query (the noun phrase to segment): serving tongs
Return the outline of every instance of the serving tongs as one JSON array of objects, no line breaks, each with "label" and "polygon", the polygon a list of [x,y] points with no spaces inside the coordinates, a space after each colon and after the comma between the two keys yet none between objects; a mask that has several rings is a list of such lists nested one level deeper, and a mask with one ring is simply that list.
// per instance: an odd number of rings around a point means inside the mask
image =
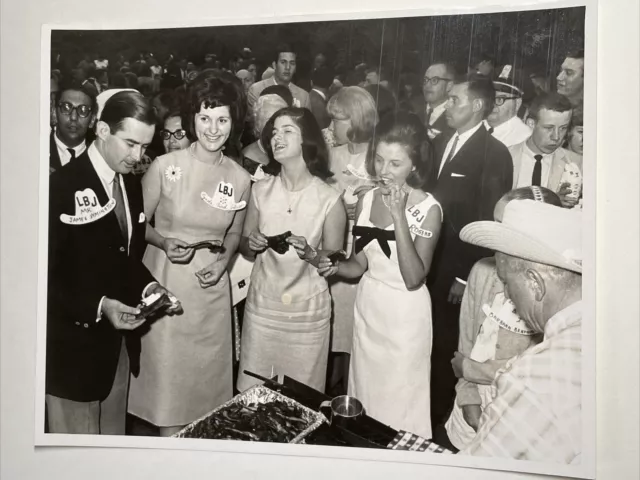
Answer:
[{"label": "serving tongs", "polygon": [[247,370],[244,370],[244,373],[249,376],[253,377],[260,380],[264,382],[265,386],[280,391],[287,388],[286,386],[280,383],[273,379],[268,378]]}]

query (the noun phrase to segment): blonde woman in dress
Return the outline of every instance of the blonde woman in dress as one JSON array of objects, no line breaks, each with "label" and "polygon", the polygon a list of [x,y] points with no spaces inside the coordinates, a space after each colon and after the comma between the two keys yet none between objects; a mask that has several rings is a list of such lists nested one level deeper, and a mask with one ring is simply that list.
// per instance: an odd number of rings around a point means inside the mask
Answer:
[{"label": "blonde woman in dress", "polygon": [[[256,258],[246,303],[242,335],[241,355],[237,387],[240,392],[256,383],[255,379],[244,374],[245,369],[268,377],[273,373],[284,374],[320,391],[324,390],[330,334],[331,301],[327,281],[317,273],[316,267],[320,258],[328,251],[343,249],[346,215],[338,192],[324,182],[332,175],[328,167],[327,150],[319,127],[311,111],[290,106],[275,113],[263,129],[262,142],[271,158],[266,170],[273,175],[254,184],[240,248],[243,255]],[[286,241],[284,254],[269,247],[267,237],[281,234],[289,230],[292,234]]]},{"label": "blonde woman in dress", "polygon": [[[327,110],[331,118],[333,131],[338,145],[329,149],[330,169],[334,175],[332,185],[342,196],[349,222],[345,241],[347,256],[351,250],[351,230],[354,224],[357,201],[356,193],[359,187],[374,184],[364,166],[369,143],[373,136],[374,129],[379,120],[374,99],[364,88],[354,86],[341,88],[328,102]],[[334,394],[346,393],[352,338],[354,305],[358,279],[343,279],[336,277],[329,280],[333,306],[333,312],[330,375],[328,386]]]},{"label": "blonde woman in dress", "polygon": [[[159,318],[141,338],[140,373],[131,379],[129,412],[159,427],[161,435],[168,436],[233,397],[232,362],[232,328],[230,290],[227,266],[239,243],[250,191],[250,175],[223,152],[225,145],[237,135],[237,127],[244,120],[246,100],[235,82],[240,82],[233,75],[214,71],[205,71],[194,80],[188,99],[187,131],[194,141],[188,148],[171,152],[156,159],[142,179],[146,218],[155,217],[155,228],[148,226],[146,238],[149,244],[143,260],[154,276],[168,285],[181,302],[184,310],[182,315]],[[206,240],[222,243],[227,251],[215,254],[206,248],[195,251],[187,245]]]},{"label": "blonde woman in dress", "polygon": [[367,171],[380,179],[380,187],[369,191],[358,201],[352,253],[348,260],[335,265],[323,258],[319,263],[319,273],[325,277],[336,275],[346,278],[361,277],[355,299],[353,341],[347,392],[361,400],[368,414],[393,428],[405,430],[431,439],[430,404],[430,354],[432,342],[431,300],[425,282],[440,232],[442,213],[439,203],[422,188],[434,165],[429,140],[418,117],[407,112],[384,117],[377,127],[367,160]]}]

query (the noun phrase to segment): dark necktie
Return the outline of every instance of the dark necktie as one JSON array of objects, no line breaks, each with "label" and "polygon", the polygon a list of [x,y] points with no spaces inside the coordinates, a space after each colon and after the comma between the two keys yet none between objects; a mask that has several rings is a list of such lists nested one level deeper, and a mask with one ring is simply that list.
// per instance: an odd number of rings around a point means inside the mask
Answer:
[{"label": "dark necktie", "polygon": [[428,128],[431,124],[431,117],[433,113],[433,109],[431,107],[427,107],[426,114],[426,118],[425,116],[426,121],[426,125]]},{"label": "dark necktie", "polygon": [[116,174],[113,181],[112,192],[112,196],[116,203],[114,210],[116,215],[125,244],[128,244],[128,235],[126,211],[122,189],[120,183],[120,175]]},{"label": "dark necktie", "polygon": [[374,227],[368,227],[355,225],[352,230],[353,235],[356,236],[355,251],[357,255],[368,243],[375,239],[387,257],[390,258],[391,252],[388,241],[395,241],[395,232]]},{"label": "dark necktie", "polygon": [[444,163],[441,170],[451,161],[455,154],[456,149],[459,137],[456,133],[454,140],[451,150],[450,150]]},{"label": "dark necktie", "polygon": [[72,161],[76,159],[76,157],[75,150],[72,148],[67,148],[67,149],[70,154],[70,161]]},{"label": "dark necktie", "polygon": [[541,173],[542,167],[541,163],[543,156],[538,154],[534,155],[535,163],[532,176],[532,186],[541,186]]}]

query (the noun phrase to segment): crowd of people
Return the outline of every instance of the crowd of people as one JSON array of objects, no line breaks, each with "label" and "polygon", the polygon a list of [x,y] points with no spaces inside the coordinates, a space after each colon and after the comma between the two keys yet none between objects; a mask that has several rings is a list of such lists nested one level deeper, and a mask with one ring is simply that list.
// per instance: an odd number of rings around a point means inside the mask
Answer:
[{"label": "crowd of people", "polygon": [[[150,53],[131,61],[87,57],[70,72],[54,70],[51,77],[50,193],[46,400],[49,433],[124,434],[127,412],[156,426],[167,437],[258,382],[244,370],[267,377],[282,373],[330,395],[347,393],[360,399],[369,415],[394,428],[409,431],[463,454],[573,463],[581,461],[581,249],[583,52],[568,53],[554,82],[484,57],[463,69],[443,60],[434,61],[424,72],[405,72],[394,86],[381,68],[361,64],[338,75],[321,52],[315,57],[309,92],[294,84],[297,56],[293,46],[282,44],[258,81],[258,65],[247,47],[224,68],[212,53],[199,65],[171,57],[161,66]],[[238,256],[252,264],[246,301],[233,302],[230,272]],[[139,314],[140,299],[155,293],[178,299],[165,314],[148,320]],[[242,334],[234,334],[234,318],[240,317]],[[204,240],[216,248],[197,249],[194,245]]]}]

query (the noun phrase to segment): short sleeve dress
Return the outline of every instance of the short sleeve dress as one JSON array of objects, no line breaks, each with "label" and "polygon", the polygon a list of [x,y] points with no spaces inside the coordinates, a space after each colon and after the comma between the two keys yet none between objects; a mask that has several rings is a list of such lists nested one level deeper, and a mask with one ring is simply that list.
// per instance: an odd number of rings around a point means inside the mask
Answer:
[{"label": "short sleeve dress", "polygon": [[[266,376],[284,374],[323,392],[325,384],[330,332],[331,300],[326,280],[318,274],[316,268],[298,257],[292,246],[282,255],[270,249],[258,254],[252,271],[251,282],[246,302],[241,344],[241,355],[237,386],[242,391],[259,382],[243,373],[247,370]],[[268,237],[290,231],[295,235],[305,237],[309,245],[321,250],[324,223],[330,211],[339,199],[339,193],[315,176],[307,187],[297,192],[289,192],[283,185],[279,175],[256,182],[253,187],[251,200],[259,211],[259,230]]]},{"label": "short sleeve dress", "polygon": [[[188,424],[231,398],[233,393],[232,366],[232,325],[229,276],[225,271],[217,285],[202,289],[195,273],[213,262],[217,256],[205,249],[197,251],[190,264],[173,264],[163,251],[149,244],[144,257],[144,263],[155,278],[175,294],[182,304],[184,313],[160,318],[149,325],[141,340],[140,374],[130,380],[129,412],[158,426],[172,426]],[[205,240],[223,240],[229,232],[241,233],[242,225],[236,221],[236,211],[217,209],[202,199],[212,197],[223,181],[236,202],[249,195],[250,181],[248,173],[226,156],[218,166],[200,162],[192,153],[192,147],[167,154],[155,159],[142,181],[144,194],[160,197],[155,213],[155,229],[164,236],[178,238],[189,243]]]}]

